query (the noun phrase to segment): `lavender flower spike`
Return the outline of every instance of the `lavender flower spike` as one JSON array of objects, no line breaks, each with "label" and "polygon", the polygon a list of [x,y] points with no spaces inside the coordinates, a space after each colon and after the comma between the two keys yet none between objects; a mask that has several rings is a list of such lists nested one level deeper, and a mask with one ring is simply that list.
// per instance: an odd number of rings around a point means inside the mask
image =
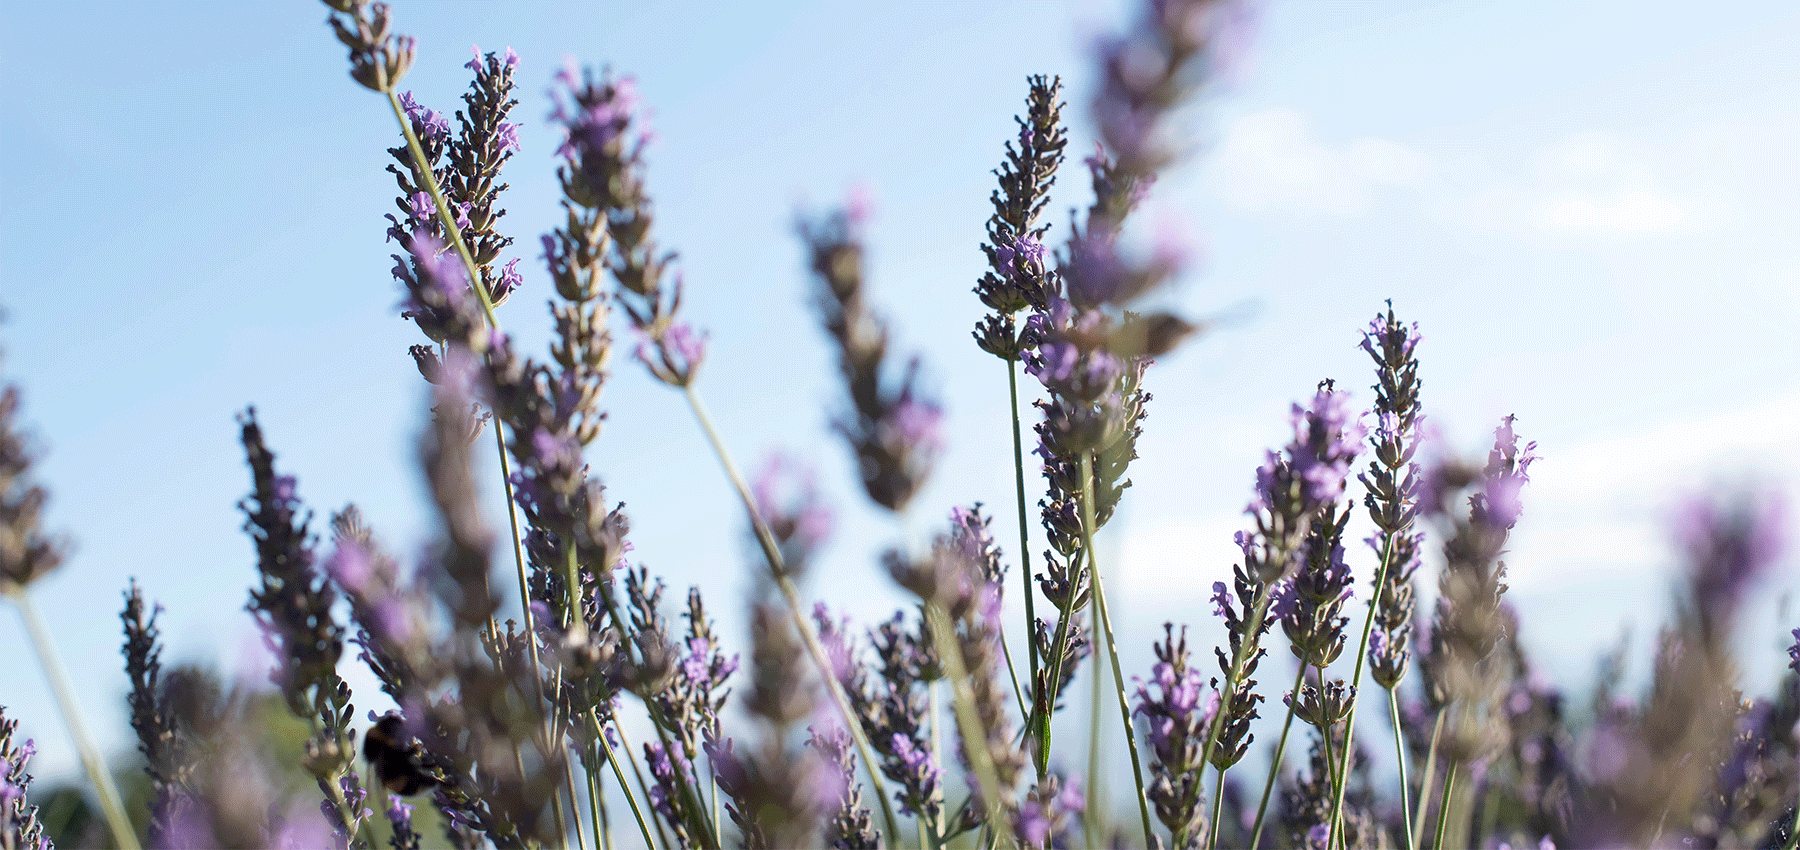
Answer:
[{"label": "lavender flower spike", "polygon": [[38,818],[38,807],[29,803],[26,796],[33,777],[25,770],[36,749],[33,741],[28,740],[16,747],[13,738],[19,721],[5,717],[4,708],[0,706],[0,848],[49,848],[49,838],[43,834],[43,825]]}]

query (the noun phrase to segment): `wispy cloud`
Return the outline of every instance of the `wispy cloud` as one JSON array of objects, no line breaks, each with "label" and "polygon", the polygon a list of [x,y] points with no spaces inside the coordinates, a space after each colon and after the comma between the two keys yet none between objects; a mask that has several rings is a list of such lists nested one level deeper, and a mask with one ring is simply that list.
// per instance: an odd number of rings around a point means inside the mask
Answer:
[{"label": "wispy cloud", "polygon": [[1509,162],[1432,151],[1377,136],[1334,139],[1303,112],[1274,107],[1229,119],[1211,159],[1219,193],[1232,205],[1251,213],[1302,219],[1364,217],[1409,207],[1434,220],[1545,235],[1614,240],[1687,233],[1709,229],[1728,219],[1729,205],[1714,194],[1682,187],[1671,177],[1693,169],[1675,167],[1673,152],[1592,131],[1544,143],[1537,152]]}]

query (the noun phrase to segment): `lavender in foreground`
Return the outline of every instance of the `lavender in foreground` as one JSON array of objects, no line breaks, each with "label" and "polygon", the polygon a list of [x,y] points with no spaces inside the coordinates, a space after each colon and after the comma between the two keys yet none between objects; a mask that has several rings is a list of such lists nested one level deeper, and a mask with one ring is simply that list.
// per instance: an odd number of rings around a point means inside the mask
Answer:
[{"label": "lavender in foreground", "polygon": [[31,804],[27,796],[32,779],[27,770],[30,760],[36,753],[35,743],[29,739],[18,745],[13,739],[19,721],[5,717],[4,707],[0,707],[0,850],[50,850],[52,845],[49,837],[43,834],[43,825],[38,819],[39,807]]}]

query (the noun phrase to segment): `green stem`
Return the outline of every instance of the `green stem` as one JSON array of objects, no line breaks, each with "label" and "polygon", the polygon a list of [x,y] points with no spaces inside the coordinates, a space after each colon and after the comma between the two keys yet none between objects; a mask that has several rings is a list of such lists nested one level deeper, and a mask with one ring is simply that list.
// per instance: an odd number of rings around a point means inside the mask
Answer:
[{"label": "green stem", "polygon": [[[621,742],[621,748],[626,752],[626,760],[638,785],[639,791],[645,800],[650,799],[650,792],[642,770],[638,763],[622,725],[615,724],[613,728]],[[672,845],[660,819],[652,818],[658,838],[665,848]],[[621,788],[630,794],[621,777],[620,782]],[[634,808],[637,803],[633,800]]]},{"label": "green stem", "polygon": [[1207,847],[1213,848],[1218,846],[1219,823],[1222,816],[1223,780],[1226,772],[1225,768],[1216,768],[1215,790],[1212,813],[1209,826],[1209,835]]},{"label": "green stem", "polygon": [[1415,838],[1411,826],[1411,815],[1410,790],[1407,772],[1404,739],[1399,715],[1397,695],[1390,688],[1388,695],[1389,713],[1394,732],[1396,761],[1399,772],[1399,785],[1402,807],[1402,823],[1405,840],[1405,850],[1415,850]]},{"label": "green stem", "polygon": [[595,837],[595,846],[601,850],[611,850],[612,842],[609,825],[601,809],[604,805],[603,794],[603,785],[593,768],[597,767],[591,754],[585,754],[582,760],[587,787],[590,824]]},{"label": "green stem", "polygon": [[47,628],[26,589],[22,587],[12,596],[25,622],[42,668],[48,677],[65,722],[77,746],[84,767],[98,794],[105,819],[116,843],[124,850],[139,850],[140,844],[126,814],[118,791],[102,757],[88,732],[64,666]]},{"label": "green stem", "polygon": [[1351,682],[1352,689],[1348,711],[1345,721],[1346,726],[1342,766],[1332,770],[1334,798],[1329,828],[1333,836],[1341,827],[1344,802],[1346,795],[1355,727],[1356,712],[1360,699],[1362,675],[1374,619],[1391,560],[1395,532],[1384,536],[1380,564],[1374,585],[1373,598],[1369,601],[1360,640],[1358,644]]},{"label": "green stem", "polygon": [[[1154,846],[1155,842],[1144,786],[1140,757],[1135,745],[1128,701],[1124,690],[1122,673],[1104,593],[1103,582],[1093,542],[1093,530],[1096,525],[1093,494],[1097,482],[1093,475],[1092,453],[1084,452],[1082,456],[1083,487],[1081,496],[1084,546],[1088,553],[1089,572],[1092,577],[1092,601],[1099,632],[1103,635],[1113,677],[1127,748],[1131,758],[1136,794],[1146,846]],[[1098,777],[1097,766],[1090,763],[1090,777]],[[1100,669],[1096,655],[1095,676],[1098,681]]]},{"label": "green stem", "polygon": [[[1099,655],[1096,651],[1090,670],[1090,691],[1089,734],[1087,752],[1087,802],[1091,816],[1084,818],[1085,836],[1090,846],[1100,846],[1098,837],[1106,831],[1108,825],[1102,821],[1109,820],[1100,768],[1100,747],[1103,734],[1101,719],[1102,713],[1103,668],[1099,663]],[[1096,650],[1100,648],[1096,639]]]},{"label": "green stem", "polygon": [[[569,822],[573,825],[575,833],[575,841],[577,850],[584,850],[587,846],[581,823],[580,811],[575,782],[572,763],[565,757],[563,761],[568,799],[570,817]],[[562,817],[560,797],[554,795],[552,800],[557,802],[555,815],[560,821]],[[596,840],[599,838],[596,825]]]},{"label": "green stem", "polygon": [[1459,765],[1453,760],[1448,767],[1442,800],[1440,804],[1435,836],[1432,850],[1442,850],[1447,823]]},{"label": "green stem", "polygon": [[[1324,763],[1328,781],[1332,780],[1333,772],[1332,765],[1335,759],[1334,753],[1335,749],[1332,743],[1332,728],[1335,724],[1328,723],[1321,732],[1324,754]],[[1327,819],[1328,832],[1326,844],[1327,850],[1332,850],[1333,846],[1334,836],[1329,830],[1330,821]]]},{"label": "green stem", "polygon": [[696,389],[690,384],[682,388],[691,410],[743,504],[758,542],[778,586],[788,605],[791,617],[843,720],[845,728],[850,731],[880,805],[888,835],[897,840],[899,828],[879,766],[860,723],[810,622],[806,619],[798,591],[787,575],[782,556],[752,494],[713,425]]},{"label": "green stem", "polygon": [[1421,782],[1421,798],[1414,818],[1412,830],[1414,835],[1423,836],[1425,827],[1425,819],[1435,787],[1436,775],[1436,760],[1439,742],[1444,724],[1444,713],[1441,708],[1437,713],[1431,738],[1428,748],[1426,763]]},{"label": "green stem", "polygon": [[1010,649],[1003,633],[999,637],[999,642],[1021,717],[1027,716],[1027,709],[1023,694],[1010,653]]},{"label": "green stem", "polygon": [[1042,679],[1044,693],[1034,696],[1033,714],[1038,740],[1034,760],[1039,782],[1047,776],[1051,739],[1051,720],[1054,712],[1062,677],[1062,668],[1069,650],[1069,642],[1072,629],[1072,613],[1077,590],[1081,584],[1085,564],[1083,559],[1078,559],[1070,565],[1071,579],[1066,596],[1059,606],[1057,633],[1050,657],[1043,660],[1049,667],[1049,676]]},{"label": "green stem", "polygon": [[[589,718],[590,726],[623,793],[638,825],[647,850],[656,850],[657,844],[653,839],[636,796],[631,791],[603,729],[598,722],[595,714],[590,711]],[[644,784],[640,773],[639,782],[640,787]]]},{"label": "green stem", "polygon": [[1272,789],[1281,767],[1300,689],[1304,683],[1304,675],[1308,665],[1302,662],[1297,664],[1297,670],[1294,683],[1291,690],[1286,713],[1276,751],[1269,769],[1257,811],[1250,848],[1254,850],[1259,847],[1260,839],[1264,829],[1267,806],[1272,794]]},{"label": "green stem", "polygon": [[1008,380],[1011,420],[1020,547],[1021,575],[1025,607],[1030,681],[1036,683],[1040,662],[1036,640],[1035,595],[1030,564],[1029,527],[1017,385],[1017,360],[1008,359]]}]

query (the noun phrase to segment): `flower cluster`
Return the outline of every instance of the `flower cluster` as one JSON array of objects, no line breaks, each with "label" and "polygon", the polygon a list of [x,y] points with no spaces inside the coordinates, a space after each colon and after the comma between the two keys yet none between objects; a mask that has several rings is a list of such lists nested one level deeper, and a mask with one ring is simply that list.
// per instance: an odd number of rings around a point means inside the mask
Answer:
[{"label": "flower cluster", "polygon": [[29,803],[26,796],[33,777],[26,771],[29,760],[36,754],[35,742],[28,740],[16,746],[13,739],[19,721],[7,718],[0,706],[0,847],[24,850],[50,850],[50,838],[43,834],[43,825],[38,816],[38,807]]},{"label": "flower cluster", "polygon": [[1177,639],[1173,625],[1165,623],[1165,639],[1153,647],[1157,659],[1148,682],[1139,685],[1134,713],[1145,718],[1145,737],[1151,753],[1151,781],[1145,791],[1161,824],[1170,830],[1174,848],[1197,846],[1206,826],[1201,785],[1203,775],[1202,750],[1206,733],[1218,708],[1218,692],[1207,687],[1203,673],[1190,665],[1185,626]]}]

